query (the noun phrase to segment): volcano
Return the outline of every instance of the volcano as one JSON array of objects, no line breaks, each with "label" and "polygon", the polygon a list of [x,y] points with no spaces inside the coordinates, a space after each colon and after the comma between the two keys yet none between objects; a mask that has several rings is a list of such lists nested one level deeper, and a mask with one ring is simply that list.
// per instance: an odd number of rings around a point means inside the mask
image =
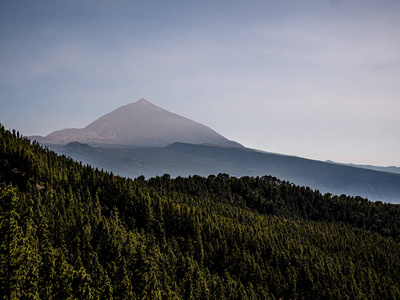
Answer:
[{"label": "volcano", "polygon": [[186,118],[170,112],[155,105],[144,99],[140,99],[139,101],[120,107],[96,120],[84,128],[78,129],[75,128],[56,131],[42,138],[34,137],[39,141],[48,144],[67,144],[73,142],[77,142],[92,145],[119,145],[139,147],[163,147],[173,143],[205,144],[230,147],[242,147],[240,144],[229,140],[208,127]]}]

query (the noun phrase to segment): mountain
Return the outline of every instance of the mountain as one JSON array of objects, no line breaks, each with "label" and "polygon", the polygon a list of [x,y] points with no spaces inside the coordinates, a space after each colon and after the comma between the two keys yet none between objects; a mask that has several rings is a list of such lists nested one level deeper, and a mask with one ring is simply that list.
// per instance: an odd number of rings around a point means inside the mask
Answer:
[{"label": "mountain", "polygon": [[400,175],[386,172],[295,157],[249,149],[225,138],[208,127],[172,113],[152,104],[144,99],[121,107],[101,117],[83,129],[66,129],[54,132],[45,137],[32,137],[60,154],[64,154],[78,161],[128,177],[135,178],[142,175],[148,178],[168,174],[174,177],[180,176],[199,175],[206,176],[213,174],[225,173],[236,177],[270,175],[303,186],[307,186],[325,193],[340,194],[365,197],[371,200],[395,203],[400,203]]},{"label": "mountain", "polygon": [[351,164],[340,163],[328,160],[325,162],[336,164],[350,166],[360,168],[367,169],[384,172],[389,172],[393,173],[400,174],[400,167],[391,166],[387,167],[380,166],[366,165]]},{"label": "mountain", "polygon": [[162,147],[177,142],[196,144],[211,144],[232,147],[242,147],[237,143],[229,140],[208,127],[186,118],[167,111],[155,105],[144,99],[138,101],[121,107],[101,117],[84,128],[80,129],[73,128],[56,131],[43,138],[38,136],[32,137],[40,142],[48,144],[66,144],[72,142],[77,142],[92,145],[118,145],[148,147]]},{"label": "mountain", "polygon": [[377,200],[394,203],[400,203],[400,174],[376,171],[290,156],[261,152],[246,148],[232,148],[213,146],[176,143],[163,147],[93,147],[78,143],[71,143],[63,146],[49,146],[52,150],[71,157],[78,161],[111,171],[122,176],[134,178],[143,175],[148,178],[168,174],[174,177],[194,175],[207,176],[211,174],[227,173],[232,176],[240,177],[245,176],[260,176],[269,175],[303,186],[307,186],[325,193],[329,193],[339,195],[343,194],[355,196],[361,196],[375,201]]}]

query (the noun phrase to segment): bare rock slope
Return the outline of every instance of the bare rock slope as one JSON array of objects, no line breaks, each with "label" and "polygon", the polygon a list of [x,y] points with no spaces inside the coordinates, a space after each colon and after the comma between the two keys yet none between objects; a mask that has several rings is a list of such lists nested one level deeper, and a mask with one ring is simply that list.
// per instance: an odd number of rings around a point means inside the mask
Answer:
[{"label": "bare rock slope", "polygon": [[112,145],[122,145],[140,147],[162,147],[176,142],[180,142],[194,144],[209,144],[232,147],[242,147],[237,143],[229,140],[219,134],[210,128],[186,118],[167,111],[155,105],[144,99],[138,101],[121,107],[101,117],[84,128],[80,129],[65,129],[54,132],[39,140],[42,142],[50,144],[66,144],[72,142],[78,142],[93,145],[105,144]]}]

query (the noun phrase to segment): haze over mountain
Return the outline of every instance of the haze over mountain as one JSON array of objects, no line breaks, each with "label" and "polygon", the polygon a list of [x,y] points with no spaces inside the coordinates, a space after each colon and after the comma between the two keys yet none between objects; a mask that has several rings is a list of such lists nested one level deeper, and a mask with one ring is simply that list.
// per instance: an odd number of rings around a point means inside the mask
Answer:
[{"label": "haze over mountain", "polygon": [[242,147],[237,143],[229,140],[208,127],[186,118],[167,111],[155,105],[144,99],[138,101],[121,107],[101,117],[84,128],[80,129],[73,128],[56,131],[44,137],[36,136],[32,137],[41,142],[49,144],[66,144],[72,142],[78,142],[93,145],[105,144],[110,145],[119,145],[143,147],[162,147],[177,142],[196,144],[210,144],[223,146]]}]

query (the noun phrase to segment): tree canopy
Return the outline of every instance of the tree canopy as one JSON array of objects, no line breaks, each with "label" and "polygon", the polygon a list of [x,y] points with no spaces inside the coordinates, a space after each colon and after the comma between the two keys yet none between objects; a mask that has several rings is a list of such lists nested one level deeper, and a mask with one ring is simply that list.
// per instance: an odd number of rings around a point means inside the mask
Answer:
[{"label": "tree canopy", "polygon": [[78,163],[67,157],[58,155],[14,131],[8,131],[1,125],[0,134],[0,293],[2,299],[306,299],[400,299],[400,234],[400,206],[369,201],[358,197],[337,196],[325,194],[268,176],[235,178],[226,174],[174,178],[167,175],[146,180],[143,176],[135,179],[122,177]]}]

